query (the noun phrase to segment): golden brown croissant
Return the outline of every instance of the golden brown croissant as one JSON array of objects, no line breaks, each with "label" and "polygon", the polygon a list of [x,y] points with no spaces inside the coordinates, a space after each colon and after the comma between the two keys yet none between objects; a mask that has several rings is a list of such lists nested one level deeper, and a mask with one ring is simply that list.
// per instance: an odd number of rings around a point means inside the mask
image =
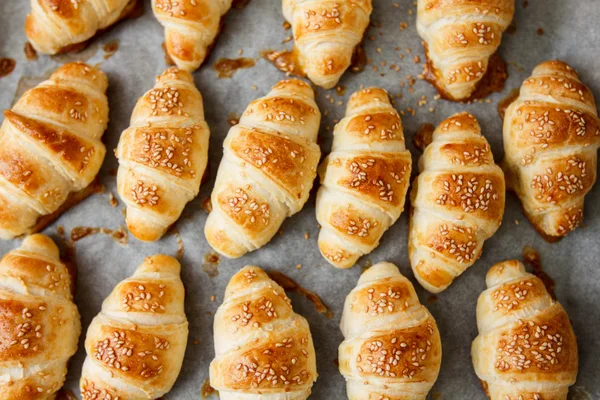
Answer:
[{"label": "golden brown croissant", "polygon": [[503,33],[511,23],[514,14],[515,0],[418,0],[417,29],[425,44],[429,67],[435,78],[435,85],[442,95],[450,99],[459,101],[468,99],[476,89],[478,84],[487,72],[490,58],[496,51],[500,45]]},{"label": "golden brown croissant", "polygon": [[26,238],[21,247],[6,254],[0,262],[0,398],[8,400],[26,399],[47,400],[54,399],[56,393],[63,385],[67,371],[68,360],[77,350],[78,339],[81,332],[80,317],[72,296],[70,275],[65,265],[60,261],[58,248],[50,238],[39,233]]},{"label": "golden brown croissant", "polygon": [[306,400],[310,394],[312,386],[317,377],[315,351],[308,323],[304,318],[293,311],[290,300],[280,286],[268,277],[262,269],[252,266],[247,266],[233,276],[227,287],[223,303],[217,311],[214,322],[215,358],[210,365],[210,385],[219,391],[220,400]]},{"label": "golden brown croissant", "polygon": [[298,80],[287,80],[277,83],[267,95],[252,102],[245,111],[237,125],[231,128],[224,142],[224,152],[212,194],[212,210],[205,224],[205,236],[211,246],[220,253],[231,258],[237,258],[268,243],[277,232],[285,218],[300,211],[307,200],[316,174],[316,169],[320,156],[320,148],[316,143],[320,119],[320,113],[314,100],[314,93],[308,84]]},{"label": "golden brown croissant", "polygon": [[127,206],[127,224],[130,231],[140,240],[153,241],[159,239],[165,232],[180,216],[186,204],[198,194],[202,177],[207,164],[209,138],[210,132],[204,118],[203,101],[200,92],[196,89],[192,76],[187,72],[171,67],[158,77],[155,87],[139,99],[131,117],[131,126],[123,132],[116,153],[120,165],[117,178],[119,194]]},{"label": "golden brown croissant", "polygon": [[481,254],[484,242],[496,232],[502,221],[505,203],[505,184],[503,172],[495,163],[488,142],[482,135],[478,121],[471,114],[461,113],[448,118],[439,125],[433,134],[433,141],[427,147],[419,162],[420,174],[415,181],[411,194],[412,210],[409,229],[409,258],[415,276],[421,285],[430,292],[439,292],[445,290],[453,280],[474,264]]},{"label": "golden brown croissant", "polygon": [[165,28],[165,44],[167,53],[180,69],[190,71],[197,69],[205,59],[209,50],[220,30],[220,19],[230,9],[232,0],[181,0],[177,1],[167,0],[152,0],[152,6],[155,16]]},{"label": "golden brown croissant", "polygon": [[365,31],[369,24],[372,7],[372,0],[283,0],[283,12],[286,19],[292,26],[295,43],[295,52],[299,66],[312,82],[327,89],[335,86],[343,74],[350,65],[354,48],[361,42]]},{"label": "golden brown croissant", "polygon": [[479,335],[473,342],[471,351],[475,371],[487,392],[491,400],[516,400],[520,399],[553,400],[566,400],[569,386],[575,383],[578,369],[578,353],[576,339],[568,315],[562,306],[551,298],[541,280],[533,275],[526,272],[524,266],[515,260],[498,263],[491,268],[486,277],[487,289],[480,295],[477,305],[477,319]]},{"label": "golden brown croissant", "polygon": [[386,91],[376,88],[368,88],[354,93],[349,100],[345,117],[335,128],[331,153],[320,166],[321,186],[317,194],[316,213],[321,229],[318,242],[322,255],[334,266],[340,268],[351,268],[360,256],[367,254],[377,247],[383,234],[399,217],[403,210],[411,172],[411,156],[405,145],[401,119],[391,104]]},{"label": "golden brown croissant", "polygon": [[590,191],[597,178],[597,151],[600,146],[600,125],[592,92],[579,79],[576,71],[561,61],[549,61],[540,64],[534,70],[532,76],[523,83],[519,96],[506,110],[503,129],[505,156],[504,165],[509,188],[514,190],[520,199],[526,216],[537,230],[549,241],[558,240],[576,228],[582,221],[585,195]]},{"label": "golden brown croissant", "polygon": [[25,32],[30,42],[37,51],[47,54],[54,54],[77,49],[96,34],[131,14],[139,5],[140,0],[31,0],[31,12],[27,16],[25,23]]},{"label": "golden brown croissant", "polygon": [[69,63],[59,68],[48,80],[25,92],[12,109],[4,111],[5,119],[0,129],[0,237],[5,239],[31,232],[42,217],[47,218],[60,215],[61,207],[69,201],[69,195],[83,192],[95,178],[102,164],[106,150],[100,139],[108,124],[108,102],[105,94],[108,83],[105,74],[100,70],[82,63]]},{"label": "golden brown croissant", "polygon": [[426,308],[420,303],[413,286],[408,279],[401,275],[397,267],[391,263],[383,262],[375,265],[362,274],[356,287],[346,298],[341,324],[341,329],[345,339],[339,347],[339,368],[347,383],[347,395],[350,400],[371,400],[378,399],[401,400],[424,400],[437,379],[441,362],[441,340],[435,320]]},{"label": "golden brown croissant", "polygon": [[85,344],[87,355],[83,367],[80,385],[83,400],[112,399],[142,400],[157,399],[169,392],[178,376],[182,365],[187,342],[188,324],[184,310],[184,289],[180,276],[180,263],[173,258],[165,255],[156,255],[147,258],[137,269],[132,277],[120,282],[103,303],[101,312],[94,318],[88,329]]}]

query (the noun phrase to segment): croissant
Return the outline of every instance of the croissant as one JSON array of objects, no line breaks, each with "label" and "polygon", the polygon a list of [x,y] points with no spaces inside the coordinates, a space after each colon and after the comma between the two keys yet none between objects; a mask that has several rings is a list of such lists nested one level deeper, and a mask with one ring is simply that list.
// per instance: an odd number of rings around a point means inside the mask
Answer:
[{"label": "croissant", "polygon": [[308,323],[304,318],[293,311],[290,300],[283,289],[276,283],[260,268],[253,266],[246,266],[232,277],[227,287],[223,303],[217,311],[214,322],[215,358],[210,365],[210,383],[213,388],[218,389],[220,400],[277,400],[306,400],[310,394],[312,386],[317,377],[315,351]]},{"label": "croissant", "polygon": [[81,332],[80,317],[71,292],[71,277],[65,265],[60,261],[58,248],[50,238],[39,233],[26,238],[21,247],[6,254],[0,262],[0,399],[54,399],[54,395],[63,385],[67,372],[67,363],[77,350],[78,339]]},{"label": "croissant", "polygon": [[316,169],[320,156],[320,149],[316,142],[320,120],[320,113],[314,99],[314,93],[308,84],[298,80],[284,80],[275,85],[267,95],[250,103],[237,125],[231,128],[224,142],[224,154],[218,172],[211,198],[212,208],[205,225],[205,236],[211,246],[220,253],[231,258],[237,258],[266,244],[276,234],[285,218],[301,210],[308,198],[316,173]]},{"label": "croissant", "polygon": [[283,14],[292,27],[295,44],[294,53],[297,59],[298,67],[317,85],[327,89],[334,87],[351,63],[353,51],[362,40],[365,31],[369,24],[372,10],[372,0],[283,0]]},{"label": "croissant", "polygon": [[401,275],[397,267],[389,262],[382,262],[373,266],[363,273],[357,285],[346,298],[341,323],[341,329],[345,339],[339,347],[339,368],[347,383],[347,393],[349,400],[367,400],[378,399],[401,400],[424,400],[437,379],[440,368],[442,351],[440,336],[435,320],[426,308],[420,303],[413,286],[408,279]]},{"label": "croissant", "polygon": [[477,305],[477,320],[479,335],[474,341],[471,349],[473,364],[477,375],[491,400],[521,399],[566,400],[569,386],[575,383],[578,369],[578,353],[576,339],[568,315],[562,306],[551,298],[541,280],[533,275],[525,272],[524,265],[515,260],[495,264],[487,274],[486,281],[488,289],[480,295]]},{"label": "croissant", "polygon": [[25,22],[25,32],[33,47],[39,52],[46,54],[56,54],[80,49],[87,41],[98,33],[114,24],[120,20],[132,15],[141,4],[139,0],[31,0],[31,11],[27,16]]},{"label": "croissant", "polygon": [[506,110],[503,129],[505,156],[504,165],[509,188],[513,189],[521,200],[524,212],[534,227],[549,241],[556,241],[575,229],[582,221],[585,195],[590,191],[597,178],[597,151],[600,146],[600,125],[592,92],[579,79],[576,71],[561,61],[550,61],[537,65],[532,76],[523,83],[519,96]]},{"label": "croissant", "polygon": [[180,265],[174,258],[164,255],[156,255],[147,258],[137,269],[132,277],[120,282],[102,305],[102,310],[92,321],[88,329],[85,344],[87,355],[83,367],[80,385],[83,400],[110,399],[145,400],[157,399],[169,392],[178,376],[182,365],[187,342],[188,324],[184,310],[184,289],[180,276]]},{"label": "croissant", "polygon": [[321,229],[318,242],[322,255],[334,266],[340,268],[352,267],[360,256],[367,254],[377,247],[383,234],[399,217],[403,210],[411,172],[411,156],[405,145],[401,119],[391,104],[386,91],[375,87],[355,92],[349,99],[345,118],[335,127],[331,154],[326,158],[319,169],[322,184],[317,194],[316,213]]},{"label": "croissant", "polygon": [[515,7],[515,0],[419,0],[417,14],[417,30],[424,42],[429,71],[439,92],[449,99],[457,101],[467,100],[475,91],[488,69],[490,57],[495,53],[500,45],[503,33],[511,23],[514,15]]},{"label": "croissant", "polygon": [[155,87],[139,99],[131,117],[131,126],[123,132],[116,153],[119,163],[117,180],[119,193],[127,207],[127,224],[130,230],[138,239],[148,241],[158,240],[165,232],[180,216],[186,204],[198,194],[202,177],[207,165],[209,138],[210,132],[204,118],[203,101],[190,73],[171,67],[158,77]]},{"label": "croissant", "polygon": [[494,162],[488,141],[482,136],[478,121],[470,113],[461,113],[453,116],[442,122],[433,133],[433,142],[428,145],[419,161],[420,173],[413,186],[411,193],[412,212],[409,223],[409,258],[415,277],[424,288],[435,293],[445,290],[453,280],[474,264],[481,254],[484,242],[496,232],[502,221],[505,203],[505,185],[503,172]]},{"label": "croissant", "polygon": [[202,64],[206,57],[208,52],[220,30],[221,17],[229,10],[232,4],[232,0],[191,0],[187,1],[157,0],[152,0],[152,8],[157,19],[165,28],[165,43],[167,53],[179,68],[186,71],[194,71]]},{"label": "croissant", "polygon": [[102,164],[106,150],[100,139],[108,124],[107,78],[102,71],[82,63],[69,63],[59,68],[48,80],[25,92],[11,110],[4,110],[5,119],[0,129],[0,238],[7,239],[37,230],[42,226],[35,226],[42,220],[48,222],[74,203],[90,194],[85,190],[95,178]]}]

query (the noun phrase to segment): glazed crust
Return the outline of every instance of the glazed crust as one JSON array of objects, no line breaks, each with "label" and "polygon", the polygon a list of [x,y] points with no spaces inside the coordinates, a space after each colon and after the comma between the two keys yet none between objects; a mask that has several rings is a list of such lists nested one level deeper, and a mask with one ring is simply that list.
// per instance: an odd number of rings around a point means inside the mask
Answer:
[{"label": "glazed crust", "polygon": [[411,155],[405,147],[401,118],[391,104],[386,91],[376,88],[369,88],[358,91],[351,96],[347,108],[346,117],[334,128],[334,140],[331,154],[324,160],[320,167],[321,186],[317,195],[316,211],[321,230],[319,236],[319,247],[324,257],[334,266],[340,268],[351,268],[360,256],[367,254],[377,247],[383,234],[399,217],[403,210],[411,172]]},{"label": "glazed crust", "polygon": [[339,368],[347,383],[347,392],[349,400],[369,400],[383,398],[398,400],[424,400],[437,379],[441,362],[441,342],[436,323],[429,312],[419,301],[412,284],[400,274],[397,267],[390,263],[379,263],[368,269],[361,277],[355,289],[347,296],[341,322],[341,329],[345,339],[339,347]]},{"label": "glazed crust", "polygon": [[305,400],[310,394],[311,388],[317,377],[315,353],[311,335],[307,321],[293,311],[290,301],[281,287],[269,278],[265,272],[258,267],[248,266],[233,276],[226,290],[224,301],[216,313],[214,325],[215,350],[216,355],[210,366],[210,385],[218,390],[221,400],[265,399],[274,400]]},{"label": "glazed crust", "polygon": [[158,77],[155,87],[139,99],[133,112],[130,127],[123,132],[116,153],[119,163],[117,180],[119,194],[127,206],[127,224],[130,231],[140,240],[149,241],[158,240],[180,216],[186,204],[198,195],[202,177],[207,166],[209,138],[209,128],[204,118],[203,100],[201,95],[194,85],[193,77],[187,72],[171,67]]},{"label": "glazed crust", "polygon": [[0,237],[7,239],[30,232],[40,218],[54,213],[64,204],[71,193],[80,192],[93,182],[100,168],[106,151],[101,138],[108,124],[107,78],[102,71],[82,63],[69,63],[59,68],[48,80],[25,92],[12,109],[4,111],[5,119],[0,129],[0,214]]},{"label": "glazed crust", "polygon": [[0,378],[0,399],[39,400],[53,399],[55,394],[62,386],[66,377],[68,360],[77,350],[78,339],[81,332],[80,317],[71,292],[71,277],[65,265],[60,261],[58,248],[49,237],[37,234],[26,238],[21,247],[6,254],[0,262],[0,277],[2,284],[0,291]]},{"label": "glazed crust", "polygon": [[222,17],[231,7],[232,0],[200,0],[188,1],[152,0],[152,6],[155,16],[165,29],[165,44],[167,52],[170,57],[180,69],[191,72],[197,69],[204,61],[211,46],[215,40],[220,30],[220,22]]},{"label": "glazed crust", "polygon": [[475,371],[486,387],[490,398],[496,400],[510,398],[566,400],[569,386],[575,382],[578,369],[578,355],[576,339],[567,314],[563,307],[551,298],[541,280],[533,275],[526,272],[524,266],[519,262],[514,260],[497,264],[490,269],[486,278],[488,288],[479,297],[477,308],[477,317],[479,333],[472,346],[472,355]]},{"label": "glazed crust", "polygon": [[216,251],[230,258],[237,258],[266,244],[276,234],[285,218],[301,210],[307,199],[316,174],[316,169],[320,156],[320,150],[316,142],[320,119],[320,113],[315,102],[312,89],[304,82],[297,80],[286,80],[276,84],[268,95],[252,102],[241,117],[239,124],[231,128],[224,142],[224,154],[218,173],[212,195],[212,209],[205,226],[205,234],[209,243]]},{"label": "glazed crust", "polygon": [[579,79],[575,70],[561,61],[547,61],[534,68],[532,76],[523,83],[519,97],[507,108],[504,120],[505,171],[510,189],[514,190],[521,200],[524,212],[535,228],[549,241],[559,240],[578,227],[583,218],[584,197],[594,185],[597,175],[597,151],[600,146],[600,126],[593,94]]},{"label": "glazed crust", "polygon": [[489,144],[482,135],[480,126],[475,117],[467,113],[460,113],[442,122],[433,133],[433,142],[429,144],[420,160],[420,174],[415,181],[411,194],[412,212],[410,217],[409,238],[409,258],[416,278],[423,287],[431,292],[439,292],[445,290],[453,280],[474,264],[481,254],[484,242],[496,232],[502,221],[505,203],[505,184],[503,172],[494,162]]},{"label": "glazed crust", "polygon": [[369,23],[372,10],[372,0],[283,0],[283,12],[286,19],[292,26],[295,43],[295,49],[298,56],[299,66],[312,82],[327,89],[335,86],[343,74],[350,65],[354,48],[362,41],[363,35]]},{"label": "glazed crust", "polygon": [[445,97],[457,101],[466,100],[471,96],[486,73],[490,58],[500,46],[502,35],[511,23],[514,13],[514,0],[418,0],[417,29],[425,44],[436,86]]}]

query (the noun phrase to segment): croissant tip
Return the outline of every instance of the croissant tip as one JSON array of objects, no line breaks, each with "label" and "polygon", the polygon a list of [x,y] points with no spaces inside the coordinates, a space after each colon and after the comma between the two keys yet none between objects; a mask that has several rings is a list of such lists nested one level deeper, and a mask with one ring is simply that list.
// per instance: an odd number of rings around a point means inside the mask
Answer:
[{"label": "croissant tip", "polygon": [[25,238],[20,248],[37,252],[41,252],[49,255],[57,259],[59,255],[59,250],[55,242],[49,237],[43,234],[36,234],[30,235]]},{"label": "croissant tip", "polygon": [[518,260],[508,260],[496,264],[491,267],[486,276],[486,284],[488,288],[495,286],[519,277],[525,274],[526,272],[525,266]]},{"label": "croissant tip", "polygon": [[146,272],[146,271],[155,272],[168,272],[179,275],[181,270],[181,265],[178,260],[171,256],[163,254],[157,254],[145,258],[143,263],[138,267],[138,270]]}]

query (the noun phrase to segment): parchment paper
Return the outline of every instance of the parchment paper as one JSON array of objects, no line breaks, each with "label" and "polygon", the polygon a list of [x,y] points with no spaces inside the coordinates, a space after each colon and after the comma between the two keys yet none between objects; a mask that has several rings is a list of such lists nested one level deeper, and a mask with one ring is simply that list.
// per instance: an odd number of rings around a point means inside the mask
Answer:
[{"label": "parchment paper", "polygon": [[[213,357],[212,320],[230,276],[247,263],[284,272],[305,287],[316,292],[334,312],[334,319],[327,319],[304,297],[291,293],[295,310],[309,320],[317,352],[319,377],[311,399],[345,399],[344,381],[335,363],[342,336],[338,327],[345,295],[355,286],[363,266],[385,260],[393,262],[415,283],[420,298],[437,320],[443,340],[443,361],[440,375],[430,397],[434,399],[485,399],[472,367],[469,346],[476,335],[475,306],[478,295],[485,287],[484,277],[489,267],[498,261],[521,257],[522,248],[529,244],[540,252],[545,271],[555,279],[557,296],[571,317],[580,347],[580,371],[578,381],[571,391],[572,399],[600,399],[600,265],[600,184],[587,196],[584,225],[557,244],[548,244],[529,226],[513,193],[508,195],[503,225],[495,236],[486,242],[482,258],[443,293],[434,298],[416,284],[407,260],[407,213],[384,235],[382,244],[351,270],[335,270],[318,254],[314,191],[304,210],[284,223],[282,231],[267,246],[238,260],[221,259],[215,278],[203,270],[204,256],[211,252],[202,232],[207,214],[200,206],[212,189],[230,116],[239,116],[250,101],[265,94],[284,75],[260,57],[261,50],[291,48],[292,43],[280,43],[292,32],[283,28],[280,0],[252,0],[245,9],[231,9],[224,21],[224,27],[210,58],[193,76],[203,95],[207,121],[211,129],[210,152],[210,180],[204,184],[197,199],[190,203],[176,226],[184,242],[183,277],[187,292],[186,312],[190,322],[190,338],[182,371],[167,399],[198,399],[208,374],[208,365]],[[437,123],[456,112],[467,110],[477,116],[499,162],[502,157],[501,121],[496,110],[497,103],[520,85],[539,61],[558,57],[572,64],[600,101],[600,70],[598,66],[600,6],[599,0],[530,0],[525,8],[523,0],[516,0],[515,32],[504,36],[500,53],[509,65],[509,77],[504,92],[490,96],[488,101],[467,105],[433,99],[436,93],[428,83],[417,79],[425,57],[415,28],[416,2],[410,1],[377,0],[365,43],[366,53],[372,63],[361,74],[346,73],[340,83],[348,89],[342,97],[333,90],[318,90],[318,104],[324,114],[319,140],[324,154],[330,150],[333,123],[342,118],[348,96],[362,85],[383,87],[396,97],[396,108],[402,111],[406,139],[416,164],[420,153],[412,145],[412,136],[423,122]],[[0,0],[0,56],[17,60],[15,72],[0,80],[0,109],[10,108],[21,82],[21,91],[70,59],[84,59],[101,67],[109,76],[110,124],[104,136],[108,151],[100,176],[106,193],[96,194],[68,212],[43,232],[60,241],[56,228],[63,225],[67,235],[76,226],[96,226],[116,229],[124,223],[121,201],[115,209],[109,203],[109,193],[116,193],[114,169],[118,166],[113,152],[122,131],[128,126],[130,114],[138,97],[153,86],[155,77],[164,70],[163,29],[155,19],[147,1],[143,17],[125,21],[95,40],[91,48],[76,56],[49,57],[40,55],[38,61],[27,61],[23,51],[24,44],[23,21],[29,9],[28,0]],[[79,270],[77,302],[82,316],[83,330],[79,351],[70,365],[67,387],[78,393],[78,382],[84,357],[83,344],[85,330],[116,283],[132,274],[144,257],[160,252],[175,255],[179,246],[175,235],[169,234],[155,244],[141,243],[130,235],[128,245],[122,246],[106,235],[98,234],[79,241],[76,246]],[[244,56],[258,59],[255,67],[238,71],[231,79],[217,79],[212,66],[220,57],[237,58],[241,48]],[[120,47],[110,59],[104,60],[103,44],[118,41]],[[0,242],[1,254],[18,246],[21,240]],[[408,75],[416,79],[411,93]],[[402,67],[399,73],[389,68],[391,64]],[[418,106],[423,95],[427,105]],[[406,108],[416,109],[414,117]]]}]

